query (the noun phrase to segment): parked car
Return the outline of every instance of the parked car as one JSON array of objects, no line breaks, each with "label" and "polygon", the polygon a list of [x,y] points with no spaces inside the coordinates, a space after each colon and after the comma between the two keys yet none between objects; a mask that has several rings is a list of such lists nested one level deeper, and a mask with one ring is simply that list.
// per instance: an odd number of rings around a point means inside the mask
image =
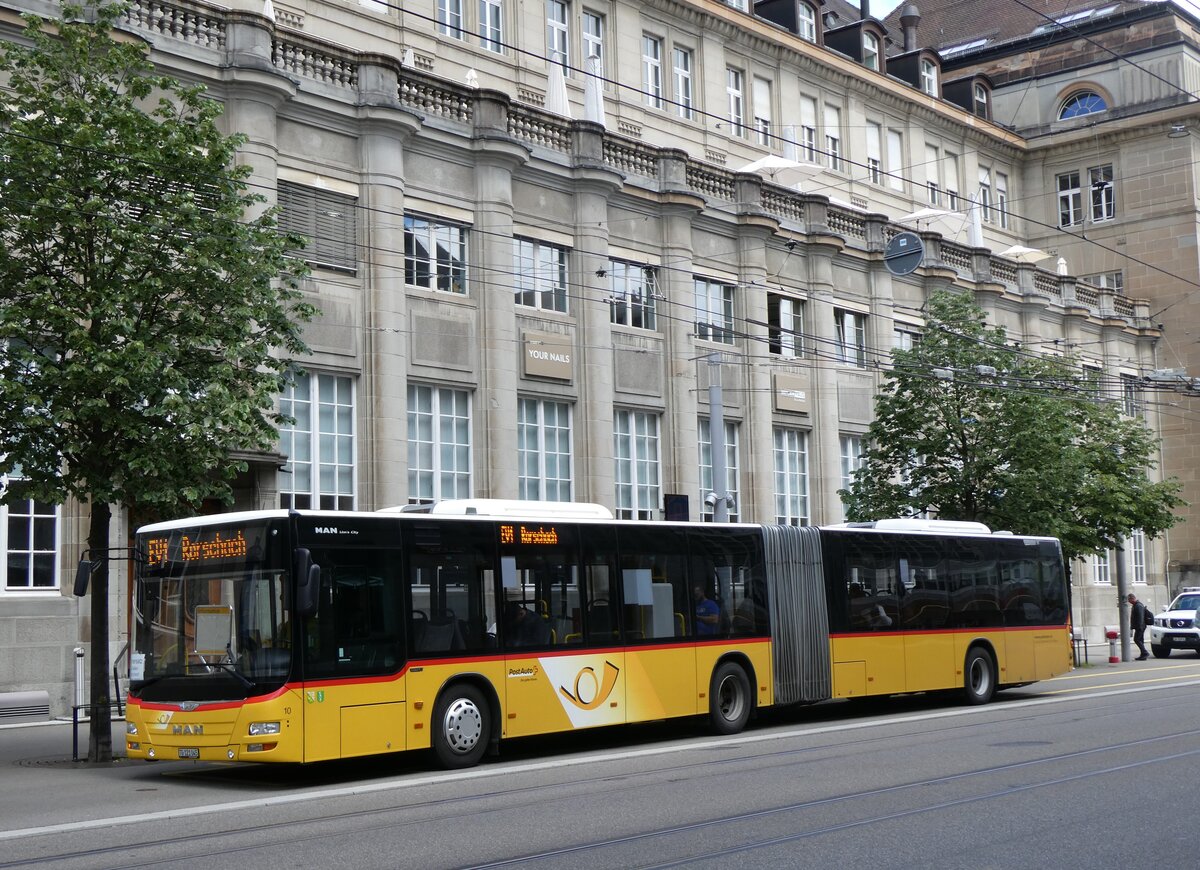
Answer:
[{"label": "parked car", "polygon": [[1156,658],[1168,658],[1174,649],[1188,649],[1200,652],[1200,626],[1197,619],[1197,610],[1200,610],[1200,587],[1186,587],[1179,592],[1166,611],[1153,616],[1153,621],[1148,630],[1151,650]]}]

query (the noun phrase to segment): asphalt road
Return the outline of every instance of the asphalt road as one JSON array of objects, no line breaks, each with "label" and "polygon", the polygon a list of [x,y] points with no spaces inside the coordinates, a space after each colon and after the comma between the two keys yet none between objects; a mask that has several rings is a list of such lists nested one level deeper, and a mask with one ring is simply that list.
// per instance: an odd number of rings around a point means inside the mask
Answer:
[{"label": "asphalt road", "polygon": [[794,867],[945,868],[1197,866],[1195,794],[1200,784],[1200,657],[1088,666],[1055,680],[1000,694],[991,705],[976,709],[922,696],[870,704],[833,703],[765,714],[742,736],[714,738],[699,721],[600,731],[505,744],[501,758],[464,772],[442,773],[423,755],[292,768],[171,762],[119,762],[101,767],[70,762],[70,725],[0,728],[0,868],[274,867],[432,868],[439,867]]}]

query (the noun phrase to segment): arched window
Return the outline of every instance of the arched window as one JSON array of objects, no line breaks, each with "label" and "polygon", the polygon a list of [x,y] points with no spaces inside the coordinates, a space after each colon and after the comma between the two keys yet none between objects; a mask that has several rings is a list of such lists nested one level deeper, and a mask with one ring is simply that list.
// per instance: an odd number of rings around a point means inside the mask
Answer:
[{"label": "arched window", "polygon": [[816,42],[816,15],[813,7],[803,2],[798,4],[798,35],[803,39],[810,42]]},{"label": "arched window", "polygon": [[937,69],[933,62],[926,60],[922,60],[920,64],[920,87],[923,92],[934,97],[938,96]]},{"label": "arched window", "polygon": [[990,117],[989,110],[989,97],[987,88],[984,85],[976,83],[974,86],[974,106],[975,114],[979,117],[987,119]]},{"label": "arched window", "polygon": [[880,70],[880,59],[879,40],[874,34],[868,33],[863,34],[863,64],[866,68],[878,71]]},{"label": "arched window", "polygon": [[1104,111],[1108,108],[1106,103],[1102,97],[1092,91],[1083,91],[1073,95],[1064,102],[1059,113],[1059,120],[1065,120]]}]

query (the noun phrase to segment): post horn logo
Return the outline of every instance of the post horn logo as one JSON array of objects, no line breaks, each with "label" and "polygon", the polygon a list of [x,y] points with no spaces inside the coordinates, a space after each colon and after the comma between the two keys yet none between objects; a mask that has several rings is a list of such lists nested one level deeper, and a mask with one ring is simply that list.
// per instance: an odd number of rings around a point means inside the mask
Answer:
[{"label": "post horn logo", "polygon": [[611,662],[605,661],[602,677],[598,676],[592,666],[586,666],[579,671],[575,679],[573,693],[563,686],[559,686],[559,691],[578,708],[589,711],[597,708],[609,698],[615,686],[620,669]]}]

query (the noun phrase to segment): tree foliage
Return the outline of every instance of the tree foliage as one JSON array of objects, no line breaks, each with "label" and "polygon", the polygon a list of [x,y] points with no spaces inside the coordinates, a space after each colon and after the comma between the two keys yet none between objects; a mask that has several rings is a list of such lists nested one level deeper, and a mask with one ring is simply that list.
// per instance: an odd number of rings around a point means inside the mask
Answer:
[{"label": "tree foliage", "polygon": [[1071,359],[1043,356],[1010,345],[1003,328],[987,326],[985,312],[968,296],[944,292],[932,295],[927,306],[927,330],[913,349],[893,351],[893,365],[876,400],[875,420],[869,430],[862,463],[849,490],[840,491],[851,521],[933,512],[942,519],[973,520],[1019,533],[1060,537],[1068,559],[1114,547],[1134,529],[1155,537],[1178,521],[1172,510],[1181,505],[1176,481],[1151,481],[1147,475],[1155,466],[1156,441],[1142,419],[1122,416],[1120,404]]},{"label": "tree foliage", "polygon": [[[248,217],[264,198],[248,188],[249,167],[234,163],[243,137],[223,135],[217,122],[222,107],[195,88],[156,74],[144,44],[119,30],[122,6],[65,7],[60,22],[27,16],[23,39],[0,48],[0,77],[8,86],[0,101],[0,349],[0,471],[21,477],[6,496],[61,503],[71,496],[92,505],[89,548],[106,554],[110,503],[172,513],[210,498],[229,500],[231,478],[245,466],[230,460],[230,450],[271,449],[277,441],[275,400],[293,355],[305,352],[299,324],[313,314],[297,287],[304,268],[285,254],[301,242],[281,235],[270,212]],[[107,597],[107,566],[93,577],[93,726],[95,730],[96,659],[107,661],[107,618],[94,599]]]}]

